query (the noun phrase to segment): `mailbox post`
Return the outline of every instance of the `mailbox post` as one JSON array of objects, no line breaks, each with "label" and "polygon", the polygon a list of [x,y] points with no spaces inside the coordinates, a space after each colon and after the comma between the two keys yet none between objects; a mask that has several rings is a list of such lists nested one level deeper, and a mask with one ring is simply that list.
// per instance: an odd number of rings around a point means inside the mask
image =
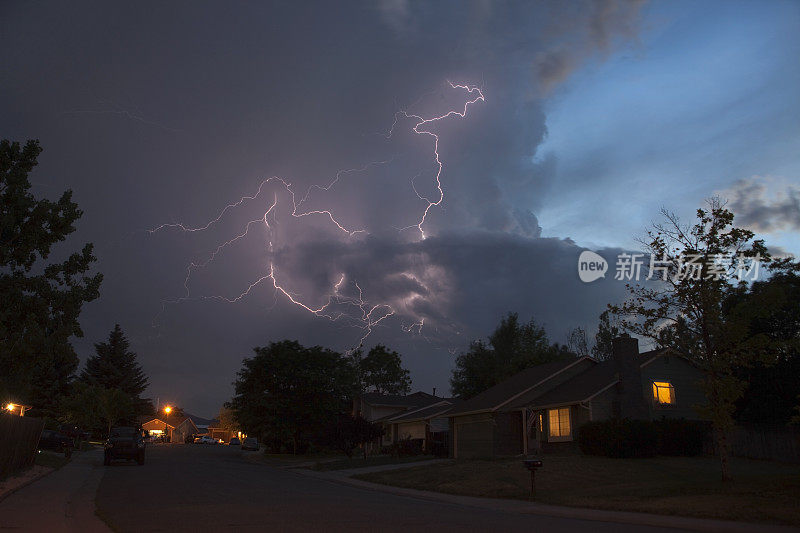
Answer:
[{"label": "mailbox post", "polygon": [[536,489],[535,480],[535,475],[536,469],[542,467],[542,461],[538,459],[527,459],[522,461],[524,465],[531,473],[531,488],[530,499],[531,501],[535,500]]}]

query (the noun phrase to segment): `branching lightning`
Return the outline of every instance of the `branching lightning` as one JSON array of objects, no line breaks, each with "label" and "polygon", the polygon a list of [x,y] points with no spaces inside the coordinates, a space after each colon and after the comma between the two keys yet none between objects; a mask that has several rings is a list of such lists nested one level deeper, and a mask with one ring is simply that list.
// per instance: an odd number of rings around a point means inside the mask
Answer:
[{"label": "branching lightning", "polygon": [[[267,210],[261,216],[247,222],[237,234],[216,246],[204,260],[187,264],[183,296],[164,300],[161,312],[165,311],[166,305],[190,301],[214,300],[235,303],[248,296],[253,289],[264,283],[271,283],[276,296],[280,294],[289,302],[308,313],[359,328],[362,332],[357,346],[361,345],[378,325],[398,312],[389,302],[372,303],[365,299],[364,292],[356,280],[349,280],[344,272],[340,273],[337,281],[319,304],[313,304],[306,298],[292,292],[281,282],[273,258],[274,233],[273,225],[277,224],[275,207],[279,204],[278,191],[274,191],[265,205]],[[259,277],[248,284],[244,291],[233,297],[214,295],[192,296],[190,288],[192,272],[205,268],[234,243],[247,237],[252,227],[263,227],[269,236],[266,242],[268,261],[267,270]],[[334,188],[346,174],[366,171],[373,166],[389,164],[391,160],[368,163],[362,167],[338,171],[327,185],[312,185],[299,200],[292,184],[280,177],[274,176],[263,180],[254,194],[247,196],[225,206],[216,217],[199,226],[192,226],[181,223],[165,223],[148,231],[152,234],[172,228],[187,233],[203,232],[218,224],[232,211],[251,201],[259,201],[271,184],[287,193],[291,203],[291,216],[295,218],[320,216],[327,220],[349,239],[368,232],[363,228],[351,228],[339,221],[331,209],[302,209],[314,191],[327,192]],[[450,89],[466,91],[467,98],[463,106],[429,118],[403,110],[395,113],[394,121],[385,138],[392,136],[401,119],[411,120],[413,124],[410,129],[414,134],[433,137],[433,158],[437,167],[433,178],[437,192],[435,198],[429,198],[419,193],[415,184],[421,173],[411,178],[411,188],[416,196],[426,204],[416,224],[400,228],[399,232],[416,227],[422,240],[426,238],[424,227],[430,210],[443,203],[445,197],[442,178],[444,166],[439,153],[439,134],[431,130],[431,125],[454,116],[465,118],[470,106],[485,99],[481,89],[474,86],[454,84],[448,81]],[[403,331],[422,335],[425,317],[417,317],[410,326],[400,325]]]}]

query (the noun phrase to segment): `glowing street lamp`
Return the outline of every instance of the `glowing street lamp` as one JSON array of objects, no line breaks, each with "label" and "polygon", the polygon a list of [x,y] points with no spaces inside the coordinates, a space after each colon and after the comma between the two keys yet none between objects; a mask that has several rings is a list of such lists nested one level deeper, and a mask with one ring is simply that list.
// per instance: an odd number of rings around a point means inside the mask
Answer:
[{"label": "glowing street lamp", "polygon": [[165,406],[164,411],[166,415],[165,420],[165,427],[164,432],[165,438],[168,433],[168,425],[166,419],[172,410],[173,409],[169,406]]},{"label": "glowing street lamp", "polygon": [[33,407],[25,405],[10,402],[3,407],[10,413],[14,413],[16,410],[19,414],[19,416],[24,416],[25,411],[30,409]]}]

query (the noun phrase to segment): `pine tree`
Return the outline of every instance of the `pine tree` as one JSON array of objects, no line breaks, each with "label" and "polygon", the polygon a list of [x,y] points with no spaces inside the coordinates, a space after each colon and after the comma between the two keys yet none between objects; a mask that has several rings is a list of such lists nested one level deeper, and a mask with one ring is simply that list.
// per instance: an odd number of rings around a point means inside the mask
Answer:
[{"label": "pine tree", "polygon": [[136,359],[136,354],[129,350],[130,344],[118,323],[109,335],[108,341],[95,344],[96,355],[88,358],[80,379],[88,384],[108,389],[119,389],[129,396],[138,407],[146,402],[140,398],[150,382]]}]

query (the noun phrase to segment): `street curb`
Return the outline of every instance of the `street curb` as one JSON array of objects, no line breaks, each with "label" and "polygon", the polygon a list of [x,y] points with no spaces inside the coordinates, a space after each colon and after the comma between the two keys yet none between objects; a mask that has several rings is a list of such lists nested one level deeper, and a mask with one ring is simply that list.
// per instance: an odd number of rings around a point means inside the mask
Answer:
[{"label": "street curb", "polygon": [[337,483],[350,485],[364,489],[389,493],[396,495],[504,512],[548,516],[591,521],[671,528],[705,532],[778,533],[799,532],[800,528],[788,526],[743,522],[621,511],[602,510],[544,504],[515,500],[472,497],[397,487],[364,481],[341,475],[298,469],[296,473]]},{"label": "street curb", "polygon": [[28,486],[33,483],[57,470],[56,468],[50,467],[43,467],[46,469],[36,476],[17,486],[0,495],[0,502],[16,492]]}]

